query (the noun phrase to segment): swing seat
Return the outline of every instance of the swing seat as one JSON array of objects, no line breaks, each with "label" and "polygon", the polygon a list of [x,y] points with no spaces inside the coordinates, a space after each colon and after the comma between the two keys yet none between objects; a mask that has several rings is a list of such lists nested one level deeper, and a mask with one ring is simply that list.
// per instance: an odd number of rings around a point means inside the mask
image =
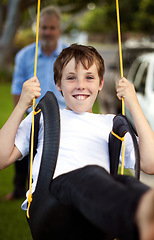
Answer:
[{"label": "swing seat", "polygon": [[[99,229],[90,222],[74,208],[71,206],[67,206],[62,204],[54,197],[50,191],[50,188],[56,164],[58,154],[60,134],[60,118],[57,100],[52,92],[47,92],[45,96],[40,100],[36,110],[41,109],[44,121],[44,141],[42,157],[40,169],[36,189],[33,195],[33,199],[29,211],[30,218],[27,218],[30,228],[32,236],[34,240],[83,240],[107,240],[112,239],[108,237]],[[122,138],[126,132],[130,132],[135,147],[136,165],[136,177],[139,178],[140,167],[139,166],[139,152],[136,138],[133,131],[126,118],[122,115],[118,115],[114,118],[113,127],[113,131]],[[117,174],[121,145],[121,141],[110,133],[109,140],[109,144],[110,164],[111,174]],[[36,115],[35,119],[34,152],[36,151],[39,120],[39,115]]]}]

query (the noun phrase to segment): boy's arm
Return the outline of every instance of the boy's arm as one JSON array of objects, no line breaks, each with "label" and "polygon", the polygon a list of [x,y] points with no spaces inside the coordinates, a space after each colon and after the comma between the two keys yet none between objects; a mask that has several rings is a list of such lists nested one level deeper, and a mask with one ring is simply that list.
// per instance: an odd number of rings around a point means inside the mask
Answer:
[{"label": "boy's arm", "polygon": [[37,98],[41,96],[40,89],[40,85],[38,80],[37,77],[34,77],[24,83],[21,95],[19,101],[11,115],[5,124],[0,131],[0,169],[2,169],[8,166],[19,158],[21,157],[21,155],[20,151],[16,148],[14,144],[15,142],[15,138],[17,130],[22,120],[24,115],[28,108],[32,106],[33,100],[33,98]]},{"label": "boy's arm", "polygon": [[134,120],[139,139],[139,147],[141,163],[141,170],[149,174],[154,174],[154,133],[148,123],[139,104],[136,94],[135,90],[134,85],[124,78],[121,78],[117,83],[117,95],[120,100],[121,100],[123,96],[127,108],[128,108],[132,115]]}]

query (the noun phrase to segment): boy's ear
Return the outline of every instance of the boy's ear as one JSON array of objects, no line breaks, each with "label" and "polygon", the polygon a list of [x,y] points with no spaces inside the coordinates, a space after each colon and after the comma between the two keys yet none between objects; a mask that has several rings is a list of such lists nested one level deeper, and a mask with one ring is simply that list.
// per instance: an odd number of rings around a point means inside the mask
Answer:
[{"label": "boy's ear", "polygon": [[58,82],[56,85],[59,92],[61,92],[62,97],[63,95],[62,90],[60,86],[59,87]]},{"label": "boy's ear", "polygon": [[99,91],[101,91],[103,87],[104,83],[104,79],[103,77],[99,86]]},{"label": "boy's ear", "polygon": [[58,91],[62,92],[60,91],[62,91],[60,86],[57,84],[59,83],[56,84]]}]

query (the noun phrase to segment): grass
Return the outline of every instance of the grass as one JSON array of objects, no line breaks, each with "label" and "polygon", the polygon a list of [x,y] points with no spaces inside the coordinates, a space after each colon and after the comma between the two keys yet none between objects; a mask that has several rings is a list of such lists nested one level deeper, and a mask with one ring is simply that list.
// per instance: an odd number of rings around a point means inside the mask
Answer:
[{"label": "grass", "polygon": [[[2,197],[13,190],[14,164],[6,169],[2,170],[0,173],[0,227],[0,240],[32,240],[31,235],[26,218],[25,213],[21,208],[21,204],[24,199],[22,199],[10,202],[6,202],[2,200]],[[12,111],[13,107],[12,98],[10,91],[10,83],[0,83],[0,128],[1,128],[9,116]]]},{"label": "grass", "polygon": [[[25,212],[20,208],[21,204],[24,199],[19,199],[21,200],[17,200],[8,202],[1,200],[0,203],[0,212],[1,216],[0,221],[0,240],[32,240],[31,235],[25,215]],[[8,193],[12,191],[13,187],[13,178],[14,172],[13,165],[5,169],[0,172],[0,195],[3,196]]]}]

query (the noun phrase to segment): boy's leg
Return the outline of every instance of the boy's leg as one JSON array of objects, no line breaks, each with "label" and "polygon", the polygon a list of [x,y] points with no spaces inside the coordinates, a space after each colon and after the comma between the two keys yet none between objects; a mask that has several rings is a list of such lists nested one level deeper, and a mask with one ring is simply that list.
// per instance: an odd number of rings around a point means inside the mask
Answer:
[{"label": "boy's leg", "polygon": [[14,163],[15,171],[13,183],[14,184],[14,188],[12,192],[4,196],[3,200],[13,200],[25,197],[26,195],[27,187],[28,169],[28,156],[26,156],[21,160],[23,161],[17,161]]},{"label": "boy's leg", "polygon": [[154,240],[154,189],[149,191],[141,198],[139,205],[137,209],[136,216],[136,221],[138,226],[139,232],[139,239],[142,240]]},{"label": "boy's leg", "polygon": [[113,177],[106,172],[103,168],[96,166],[91,165],[71,172],[60,176],[53,180],[51,187],[52,192],[59,201],[67,205],[72,205],[76,207],[81,213],[104,232],[111,236],[115,237],[119,237],[121,239],[129,239],[134,240],[137,235],[137,230],[135,222],[135,214],[137,207],[139,201],[141,197],[149,188],[146,186],[138,182],[136,179],[125,176]]},{"label": "boy's leg", "polygon": [[16,161],[15,164],[15,169],[14,186],[14,194],[15,198],[22,198],[26,196],[27,185],[28,171],[28,156],[26,156],[20,161]]}]

